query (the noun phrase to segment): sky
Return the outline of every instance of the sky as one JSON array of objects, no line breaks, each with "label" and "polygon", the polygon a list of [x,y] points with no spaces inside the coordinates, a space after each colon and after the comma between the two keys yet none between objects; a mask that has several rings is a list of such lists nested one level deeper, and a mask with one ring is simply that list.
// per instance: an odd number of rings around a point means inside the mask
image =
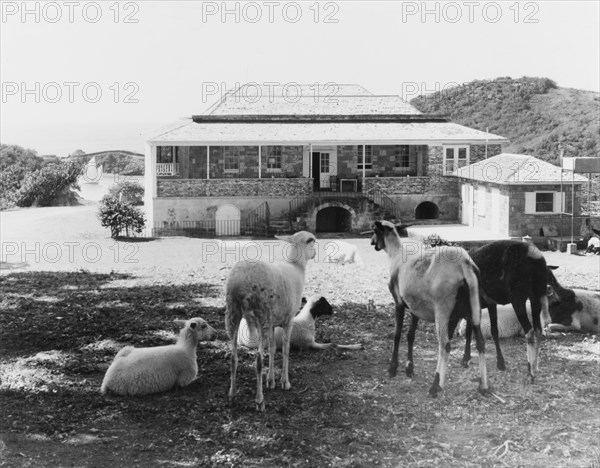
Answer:
[{"label": "sky", "polygon": [[453,2],[371,1],[259,1],[255,2],[145,1],[86,1],[26,2],[1,0],[0,75],[2,98],[0,113],[0,142],[34,149],[40,154],[55,154],[62,157],[78,149],[89,152],[116,149],[144,152],[144,137],[164,125],[202,112],[228,89],[245,82],[290,84],[299,83],[356,83],[376,94],[399,94],[406,99],[477,79],[530,76],[549,77],[563,87],[600,91],[600,1],[475,1]]}]

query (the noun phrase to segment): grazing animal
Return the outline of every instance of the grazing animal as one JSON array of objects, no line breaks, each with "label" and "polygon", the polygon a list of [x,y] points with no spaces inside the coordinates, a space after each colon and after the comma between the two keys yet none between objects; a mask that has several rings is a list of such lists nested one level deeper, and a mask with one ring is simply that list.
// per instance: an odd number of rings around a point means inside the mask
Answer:
[{"label": "grazing animal", "polygon": [[[527,345],[528,381],[533,384],[538,368],[538,358],[543,326],[541,319],[546,323],[550,322],[546,292],[549,281],[549,269],[541,252],[533,244],[512,240],[499,240],[486,245],[472,252],[471,256],[481,273],[480,291],[482,295],[482,307],[488,308],[491,326],[491,332],[496,348],[498,370],[505,370],[505,361],[501,351],[498,338],[497,305],[511,304],[525,333]],[[470,355],[471,332],[467,326],[465,350],[462,362],[463,367],[468,367]],[[529,299],[531,306],[531,323],[527,315],[525,302]]]},{"label": "grazing animal", "polygon": [[358,246],[342,241],[336,240],[328,243],[327,242],[326,249],[327,250],[331,247],[335,250],[328,258],[330,262],[336,262],[344,265],[347,263],[361,263],[360,257],[358,253]]},{"label": "grazing animal", "polygon": [[[525,333],[514,311],[513,307],[510,305],[499,305],[497,308],[497,316],[498,338],[508,338],[518,336],[523,336]],[[485,308],[482,312],[481,322],[480,326],[483,334],[486,339],[493,338],[491,328],[489,311]],[[461,320],[458,329],[459,336],[464,336],[466,333],[467,320]],[[527,311],[528,317],[531,321],[531,309],[529,303],[527,305]]]},{"label": "grazing animal", "polygon": [[257,379],[256,408],[261,411],[265,409],[262,385],[263,350],[263,333],[266,332],[270,359],[267,377],[267,385],[271,388],[275,387],[274,363],[276,350],[275,327],[279,326],[283,328],[283,365],[281,381],[282,389],[287,390],[291,388],[288,373],[289,352],[292,328],[292,320],[300,306],[305,280],[305,270],[307,262],[315,257],[316,253],[315,245],[316,239],[314,235],[303,230],[293,235],[276,237],[286,243],[284,250],[284,261],[269,263],[262,261],[243,261],[235,264],[231,271],[226,284],[226,326],[231,342],[232,349],[231,364],[231,383],[229,396],[232,401],[236,394],[236,376],[238,360],[237,352],[239,328],[242,318],[246,319],[251,332],[256,334],[256,375]]},{"label": "grazing animal", "polygon": [[[488,392],[485,351],[485,341],[480,328],[481,310],[478,285],[478,270],[465,250],[459,247],[449,246],[427,248],[422,244],[408,241],[400,237],[399,232],[406,232],[405,226],[397,226],[387,221],[377,221],[374,225],[374,232],[371,242],[376,251],[384,250],[389,257],[390,277],[389,288],[395,303],[396,324],[391,364],[389,368],[389,376],[395,376],[398,364],[398,348],[406,308],[411,312],[412,319],[409,335],[409,349],[406,373],[411,377],[413,372],[412,347],[415,332],[419,319],[435,322],[439,347],[437,369],[429,394],[434,397],[442,390],[445,384],[447,364],[451,347],[450,342],[459,319],[467,317],[474,328],[479,355],[480,381],[479,389],[483,394]],[[459,310],[454,307],[459,297],[466,298],[467,306]]]},{"label": "grazing animal", "polygon": [[197,342],[211,340],[216,337],[216,331],[200,318],[193,318],[186,321],[182,320],[174,320],[183,327],[176,343],[171,345],[143,348],[135,348],[129,345],[119,351],[106,373],[101,386],[101,392],[105,394],[109,392],[121,395],[145,395],[167,391],[177,386],[182,387],[186,386],[196,379],[198,369],[196,357]]},{"label": "grazing animal", "polygon": [[549,312],[552,320],[548,327],[549,331],[561,331],[565,332],[572,331],[598,334],[600,330],[599,324],[600,320],[600,292],[581,289],[570,289],[562,287],[557,280],[555,276],[551,274],[551,283],[548,289],[549,303]]},{"label": "grazing animal", "polygon": [[[318,317],[323,316],[329,316],[333,314],[333,309],[329,302],[322,296],[315,295],[310,297],[308,301],[303,297],[303,307],[299,313],[292,319],[292,327],[290,346],[297,349],[328,349],[332,347],[344,350],[353,350],[362,349],[362,345],[358,344],[348,345],[340,345],[333,343],[328,343],[324,344],[315,342],[315,322]],[[242,319],[238,334],[238,345],[242,345],[251,348],[257,348],[257,343],[256,332],[251,333],[249,328],[245,319]],[[275,333],[276,348],[281,350],[283,341],[283,329],[277,326]]]}]

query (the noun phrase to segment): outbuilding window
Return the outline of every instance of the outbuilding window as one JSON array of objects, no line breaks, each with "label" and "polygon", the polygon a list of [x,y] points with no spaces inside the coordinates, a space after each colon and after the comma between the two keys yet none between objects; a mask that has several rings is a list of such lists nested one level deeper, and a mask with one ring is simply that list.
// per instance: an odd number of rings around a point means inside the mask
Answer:
[{"label": "outbuilding window", "polygon": [[551,191],[542,191],[538,192],[525,192],[525,213],[530,214],[537,214],[560,213],[564,211],[564,206],[565,200],[564,193]]}]

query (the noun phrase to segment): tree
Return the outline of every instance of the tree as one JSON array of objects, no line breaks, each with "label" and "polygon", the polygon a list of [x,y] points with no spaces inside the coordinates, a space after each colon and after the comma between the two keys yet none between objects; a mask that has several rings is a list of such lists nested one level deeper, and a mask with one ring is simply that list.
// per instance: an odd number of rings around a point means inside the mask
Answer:
[{"label": "tree", "polygon": [[78,190],[77,180],[81,172],[81,164],[72,162],[62,162],[58,163],[52,163],[26,175],[14,196],[15,204],[22,207],[35,206],[50,206],[59,201],[63,204],[71,204],[76,202],[76,196],[72,191],[73,189]]},{"label": "tree", "polygon": [[98,216],[103,227],[107,227],[111,229],[111,237],[116,238],[120,236],[123,229],[128,238],[132,232],[141,233],[145,225],[145,217],[143,213],[132,205],[118,200],[118,199],[109,195],[105,195],[101,201]]},{"label": "tree", "polygon": [[143,204],[144,188],[138,182],[125,180],[114,185],[110,188],[108,193],[111,197],[119,199],[124,202],[130,203],[134,205],[139,205]]}]

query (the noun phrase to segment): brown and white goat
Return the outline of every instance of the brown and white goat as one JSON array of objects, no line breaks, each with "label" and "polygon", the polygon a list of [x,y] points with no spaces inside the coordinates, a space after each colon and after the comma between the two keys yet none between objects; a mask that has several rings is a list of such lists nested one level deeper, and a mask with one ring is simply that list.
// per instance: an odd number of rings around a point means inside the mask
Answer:
[{"label": "brown and white goat", "polygon": [[[317,295],[313,295],[308,300],[302,298],[303,307],[300,311],[292,320],[292,330],[290,343],[290,347],[296,349],[307,349],[320,350],[334,348],[341,350],[357,350],[362,349],[362,345],[358,344],[345,345],[333,343],[319,343],[315,341],[316,327],[316,318],[334,315],[333,307],[324,297]],[[248,326],[246,321],[242,318],[238,334],[238,344],[250,348],[257,348],[257,340],[256,331],[252,331]],[[283,342],[283,329],[276,326],[275,333],[276,348],[281,350]]]},{"label": "brown and white goat", "polygon": [[[552,321],[548,326],[548,330],[553,332],[556,331],[567,332],[571,331],[598,334],[600,331],[600,292],[581,289],[569,289],[561,286],[552,272],[550,272],[549,303],[549,311]],[[554,269],[557,267],[550,267]]]},{"label": "brown and white goat", "polygon": [[[489,313],[492,335],[496,349],[498,370],[505,370],[505,361],[499,345],[497,310],[497,304],[512,304],[514,310],[519,322],[525,333],[527,346],[528,380],[533,384],[538,368],[539,349],[543,326],[541,317],[546,324],[550,322],[548,307],[547,290],[549,270],[541,252],[531,244],[513,240],[498,240],[490,243],[471,252],[471,257],[479,269],[481,276],[480,288],[482,307],[487,308]],[[463,367],[468,367],[470,356],[471,332],[467,326],[465,350],[462,362]],[[533,325],[528,318],[526,304],[529,298]]]},{"label": "brown and white goat", "polygon": [[307,261],[315,257],[315,235],[305,231],[301,231],[291,236],[281,236],[277,238],[288,243],[284,249],[284,261],[269,263],[262,261],[243,261],[235,264],[231,271],[226,284],[226,326],[231,342],[232,349],[231,364],[231,384],[229,396],[232,401],[237,392],[236,385],[238,333],[241,320],[245,319],[257,338],[256,369],[257,385],[256,406],[261,412],[265,409],[262,385],[263,348],[263,333],[266,332],[270,359],[267,377],[267,385],[271,388],[275,387],[274,363],[276,350],[275,327],[279,326],[283,328],[283,365],[281,381],[282,389],[287,390],[291,388],[288,373],[289,352],[293,318],[300,307],[305,280],[305,270]]},{"label": "brown and white goat", "polygon": [[[405,311],[407,308],[413,317],[411,325],[412,339],[419,319],[435,322],[439,349],[436,373],[428,394],[434,397],[442,390],[445,384],[448,359],[451,347],[450,342],[459,319],[468,316],[475,332],[479,359],[480,379],[479,392],[485,393],[489,392],[487,381],[485,349],[485,341],[480,328],[481,311],[478,286],[477,268],[465,250],[459,247],[449,246],[426,248],[423,244],[401,239],[398,231],[402,231],[404,226],[397,226],[387,221],[379,221],[374,224],[374,233],[371,243],[377,251],[384,250],[389,257],[390,277],[389,287],[395,302],[396,325],[394,337],[394,343],[389,373],[392,377],[396,375],[398,363],[398,351]],[[465,295],[468,299],[468,306],[459,311],[454,308],[458,295]],[[412,367],[412,343],[409,343],[409,353],[407,365],[407,375]]]}]

